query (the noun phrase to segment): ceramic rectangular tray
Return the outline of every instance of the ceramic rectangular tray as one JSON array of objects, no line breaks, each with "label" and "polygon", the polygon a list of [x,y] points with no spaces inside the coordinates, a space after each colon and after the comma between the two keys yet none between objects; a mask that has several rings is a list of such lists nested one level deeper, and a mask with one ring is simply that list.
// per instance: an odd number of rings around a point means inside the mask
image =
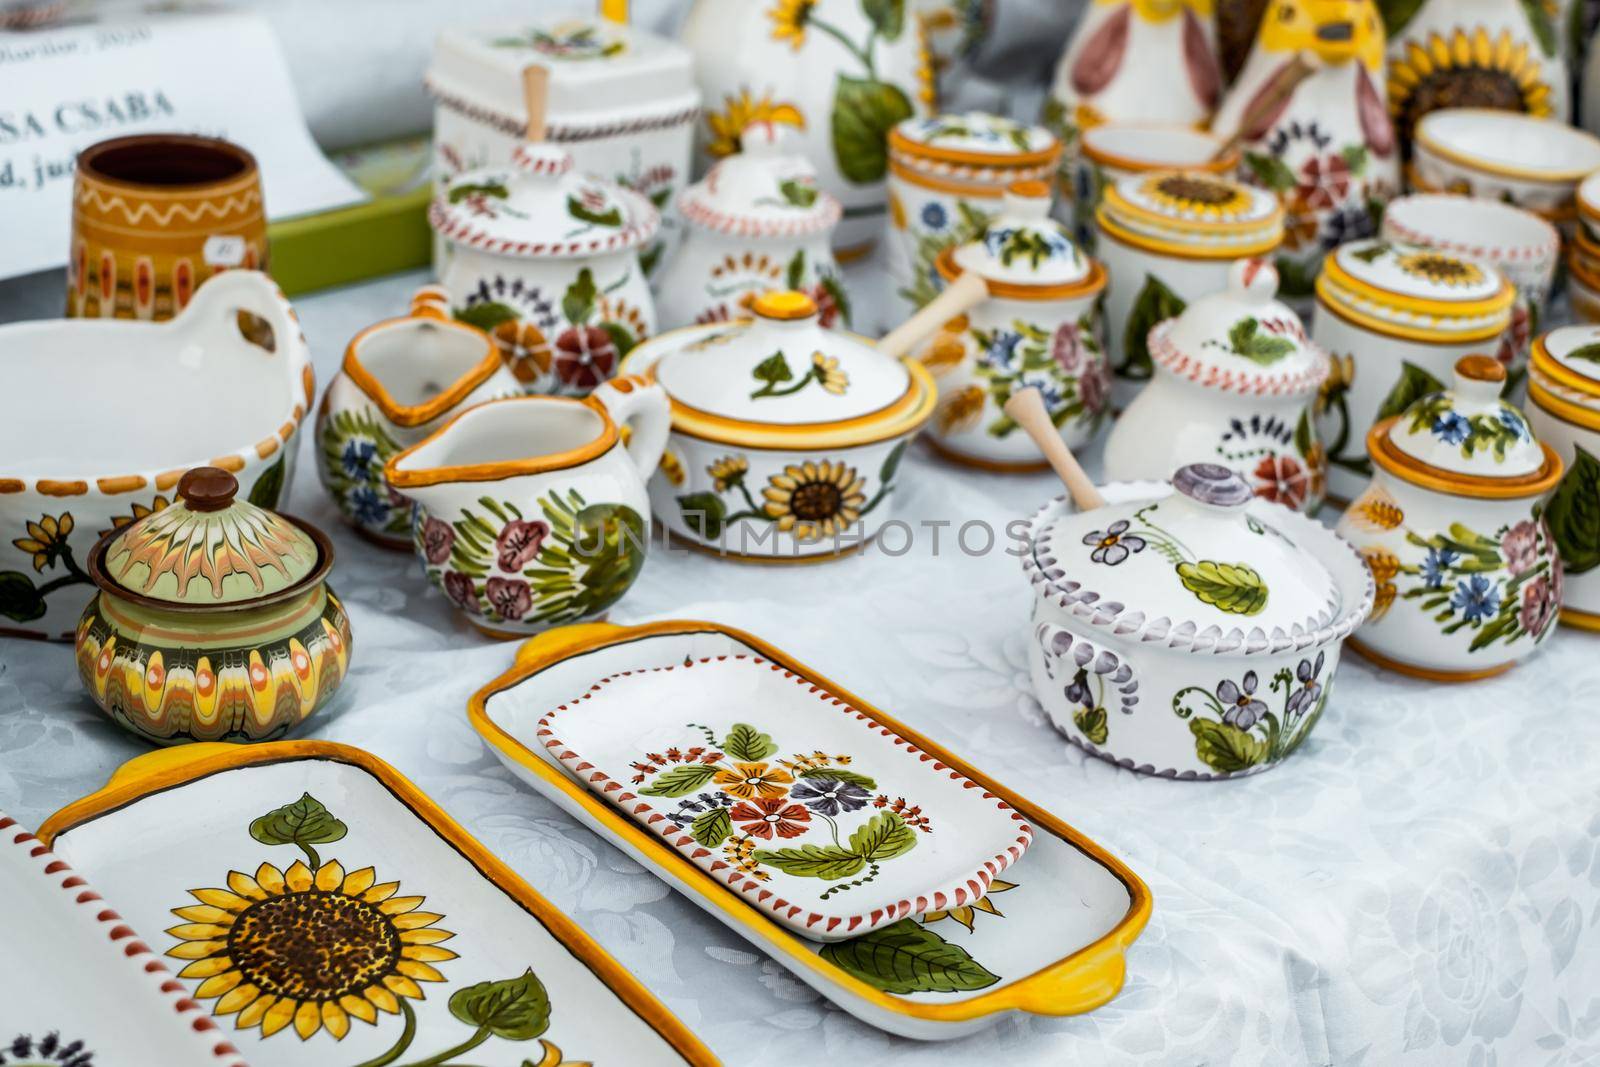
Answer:
[{"label": "ceramic rectangular tray", "polygon": [[972,906],[1032,842],[1033,828],[1003,800],[882,726],[828,689],[755,653],[735,651],[620,672],[594,681],[539,717],[535,735],[574,777],[796,933],[818,941],[841,941],[916,914]]},{"label": "ceramic rectangular tray", "polygon": [[[873,1026],[914,1039],[944,1039],[962,1036],[1019,1012],[1059,1016],[1088,1012],[1112,999],[1123,985],[1126,949],[1146,926],[1152,905],[1147,887],[1130,869],[1054,816],[1004,788],[940,747],[751,635],[708,622],[671,621],[626,628],[603,624],[569,627],[538,636],[524,645],[512,670],[473,695],[468,718],[498,757],[519,777],[849,1013]],[[535,736],[540,716],[601,678],[715,656],[757,655],[836,695],[876,724],[974,782],[1021,813],[1036,831],[1031,848],[976,904],[934,911],[888,925],[849,941],[822,944],[797,936],[733,889],[580,784]]]},{"label": "ceramic rectangular tray", "polygon": [[12,819],[0,812],[0,989],[0,1064],[160,1064],[164,1067],[247,1067],[243,1057],[139,936],[85,878]]},{"label": "ceramic rectangular tray", "polygon": [[702,1065],[717,1063],[708,1050],[642,986],[569,919],[490,854],[390,766],[360,750],[325,742],[300,741],[241,746],[192,745],[141,756],[120,769],[104,789],[52,815],[39,834],[79,868],[90,870],[155,952],[171,959],[190,995],[231,1037],[254,1067],[349,1067],[354,1064],[470,1063],[482,1067],[555,1067],[559,1064]]}]

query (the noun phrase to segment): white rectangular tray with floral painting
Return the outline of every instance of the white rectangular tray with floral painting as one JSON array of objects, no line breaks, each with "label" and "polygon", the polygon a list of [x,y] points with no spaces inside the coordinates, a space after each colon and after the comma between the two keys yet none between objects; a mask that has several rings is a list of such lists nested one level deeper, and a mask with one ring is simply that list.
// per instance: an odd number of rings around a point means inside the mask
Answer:
[{"label": "white rectangular tray with floral painting", "polygon": [[1025,853],[1034,833],[1022,815],[1001,799],[882,726],[836,694],[752,650],[735,649],[619,671],[586,684],[540,716],[534,735],[578,780],[795,932],[818,941],[843,940],[920,913],[975,905],[994,879]]},{"label": "white rectangular tray with floral painting", "polygon": [[[77,867],[91,872],[156,955],[167,959],[204,1021],[223,1027],[253,1067],[470,1064],[480,1067],[556,1067],[561,1064],[706,1065],[717,1063],[705,1046],[575,924],[484,849],[387,764],[360,750],[325,742],[301,741],[252,745],[189,745],[140,757],[121,768],[104,789],[52,815],[39,833]],[[106,1062],[165,1066],[179,1061],[115,1055]]]},{"label": "white rectangular tray with floral painting", "polygon": [[146,942],[83,876],[12,819],[0,812],[0,1003],[0,1063],[49,1067],[111,1067],[116,1064],[158,1064],[162,1067],[246,1067],[246,1062],[226,1035],[188,996],[187,990],[151,951]]},{"label": "white rectangular tray with floral painting", "polygon": [[[1089,1011],[1111,1000],[1123,985],[1125,951],[1148,922],[1151,899],[1142,881],[1123,864],[1054,816],[1023,799],[865,702],[749,634],[707,622],[671,621],[633,627],[593,624],[552,631],[526,642],[513,669],[478,692],[469,704],[469,720],[512,772],[849,1013],[888,1032],[921,1040],[960,1037],[1019,1012],[1062,1017]],[[976,901],[913,913],[848,940],[825,943],[797,935],[761,906],[583,785],[536,736],[544,714],[602,678],[720,656],[759,656],[843,701],[873,724],[1018,811],[1035,830],[1032,847]],[[793,732],[788,720],[774,719],[785,736]],[[849,766],[867,775],[866,765],[854,758]]]}]

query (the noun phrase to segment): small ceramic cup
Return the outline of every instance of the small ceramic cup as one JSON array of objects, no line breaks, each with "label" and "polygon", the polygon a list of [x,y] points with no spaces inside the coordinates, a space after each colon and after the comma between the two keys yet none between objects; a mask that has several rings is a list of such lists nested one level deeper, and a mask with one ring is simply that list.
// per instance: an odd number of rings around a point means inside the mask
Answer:
[{"label": "small ceramic cup", "polygon": [[1220,177],[1233,174],[1241,163],[1237,148],[1218,158],[1224,142],[1220,136],[1188,126],[1132,123],[1108,123],[1083,130],[1077,153],[1069,162],[1064,160],[1057,218],[1073,226],[1077,237],[1086,250],[1096,251],[1095,215],[1107,189],[1126,177],[1161,170],[1182,170],[1200,172]]},{"label": "small ceramic cup", "polygon": [[168,320],[184,308],[198,286],[215,273],[231,268],[265,269],[267,258],[266,226],[260,177],[254,157],[246,149],[219,139],[172,134],[146,134],[103,141],[81,151],[76,161],[66,316]]},{"label": "small ceramic cup", "polygon": [[1518,290],[1509,325],[1500,342],[1499,358],[1507,367],[1513,385],[1523,377],[1532,339],[1543,324],[1561,247],[1560,234],[1550,222],[1534,213],[1500,201],[1443,194],[1414,194],[1391,201],[1385,212],[1381,234],[1392,240],[1431,248],[1493,264]]},{"label": "small ceramic cup", "polygon": [[1600,138],[1561,122],[1509,111],[1468,108],[1450,108],[1429,112],[1416,124],[1412,174],[1425,191],[1465,192],[1473,196],[1509,202],[1562,225],[1570,224],[1576,215],[1575,191],[1578,183],[1600,167]]}]

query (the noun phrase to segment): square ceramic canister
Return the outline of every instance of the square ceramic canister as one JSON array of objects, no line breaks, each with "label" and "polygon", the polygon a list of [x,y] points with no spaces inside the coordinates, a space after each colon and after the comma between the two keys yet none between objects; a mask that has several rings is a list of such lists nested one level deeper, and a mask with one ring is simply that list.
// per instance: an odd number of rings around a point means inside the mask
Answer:
[{"label": "square ceramic canister", "polygon": [[[599,17],[451,28],[439,35],[425,83],[435,102],[434,173],[438,190],[463,171],[510,164],[513,150],[527,138],[548,140],[571,152],[578,172],[593,174],[645,196],[664,213],[689,177],[694,125],[701,107],[688,50],[675,41]],[[680,233],[676,221],[665,221],[661,233],[641,251],[641,262],[648,275]],[[529,100],[538,97],[543,83],[543,138],[536,122],[530,125]],[[434,260],[441,271],[446,250],[436,243]]]},{"label": "square ceramic canister", "polygon": [[940,254],[977,238],[1000,209],[1005,190],[1015,181],[1048,180],[1055,172],[1061,152],[1059,140],[1042,126],[1027,126],[1003,117],[980,112],[904,120],[889,136],[890,163],[888,183],[890,236],[887,254],[892,290],[890,320],[899,321],[931,301],[944,288],[936,266]]},{"label": "square ceramic canister", "polygon": [[1157,171],[1126,177],[1107,190],[1096,214],[1096,248],[1112,279],[1105,303],[1106,348],[1114,378],[1113,404],[1119,410],[1130,404],[1154,372],[1147,339],[1152,327],[1181,313],[1192,300],[1227,289],[1231,266],[1240,259],[1270,257],[1284,239],[1284,212],[1273,193],[1203,171]]},{"label": "square ceramic canister", "polygon": [[1554,330],[1535,340],[1529,367],[1527,417],[1536,435],[1555,450],[1565,464],[1565,474],[1546,504],[1545,518],[1564,565],[1564,579],[1560,586],[1561,620],[1570,626],[1600,632],[1600,524],[1594,520],[1600,513],[1600,329],[1592,325],[1571,325]]},{"label": "square ceramic canister", "polygon": [[1510,323],[1516,289],[1487,261],[1422,246],[1372,238],[1345,244],[1326,257],[1315,285],[1316,302],[1311,338],[1331,356],[1331,371],[1316,402],[1317,430],[1329,460],[1329,496],[1343,502],[1354,498],[1373,473],[1366,446],[1367,431],[1375,422],[1401,413],[1418,398],[1443,389],[1451,379],[1456,362],[1466,355],[1495,354]]}]

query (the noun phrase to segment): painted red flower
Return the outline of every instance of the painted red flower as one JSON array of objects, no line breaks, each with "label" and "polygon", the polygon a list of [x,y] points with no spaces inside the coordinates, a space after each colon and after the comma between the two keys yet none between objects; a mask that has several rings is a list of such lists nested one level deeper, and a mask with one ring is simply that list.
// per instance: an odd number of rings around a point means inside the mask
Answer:
[{"label": "painted red flower", "polygon": [[1528,351],[1531,338],[1531,316],[1527,307],[1519,302],[1513,309],[1508,327],[1502,336],[1495,357],[1500,363],[1508,368]]},{"label": "painted red flower", "polygon": [[810,293],[818,310],[818,324],[825,328],[831,328],[839,323],[842,310],[830,286],[819,283],[812,288]]},{"label": "painted red flower", "polygon": [[812,814],[805,807],[781,798],[758,798],[739,802],[730,810],[730,818],[748,835],[765,839],[798,837],[806,832]]},{"label": "painted red flower", "polygon": [[551,530],[545,521],[519,519],[508,522],[496,539],[495,544],[500,569],[509,572],[520,572],[538,553],[544,540]]},{"label": "painted red flower", "polygon": [[1519,614],[1519,621],[1524,631],[1537,637],[1553,622],[1559,609],[1558,589],[1550,576],[1540,575],[1523,587],[1523,602]]},{"label": "painted red flower", "polygon": [[491,577],[486,581],[485,592],[490,605],[500,618],[512,621],[519,621],[528,613],[532,605],[531,591],[528,583],[520,579],[512,579],[497,577]]},{"label": "painted red flower", "polygon": [[1062,372],[1070,376],[1078,373],[1085,355],[1085,350],[1080,338],[1078,327],[1073,323],[1063,323],[1054,332],[1051,343],[1051,351],[1052,357]]},{"label": "painted red flower", "polygon": [[470,576],[458,571],[450,570],[443,574],[443,589],[450,600],[469,613],[478,614],[480,610],[475,583]]},{"label": "painted red flower", "polygon": [[1321,156],[1311,156],[1301,167],[1296,191],[1313,210],[1329,210],[1342,205],[1350,193],[1351,177],[1348,165],[1342,156],[1332,154]]},{"label": "painted red flower", "polygon": [[449,524],[429,516],[423,524],[421,538],[425,557],[428,563],[435,565],[441,565],[449,559],[455,538],[455,532]]},{"label": "painted red flower", "polygon": [[568,388],[580,390],[591,390],[610,378],[614,373],[619,357],[618,349],[610,333],[598,326],[574,326],[564,331],[556,340],[555,368],[558,378]]},{"label": "painted red flower", "polygon": [[1091,416],[1098,415],[1109,406],[1112,383],[1109,365],[1103,358],[1096,356],[1088,364],[1079,378],[1078,384],[1079,398],[1086,412]]},{"label": "painted red flower", "polygon": [[1296,510],[1304,504],[1311,486],[1311,480],[1305,468],[1290,455],[1268,455],[1262,459],[1253,472],[1256,480],[1255,495],[1286,506]]}]

